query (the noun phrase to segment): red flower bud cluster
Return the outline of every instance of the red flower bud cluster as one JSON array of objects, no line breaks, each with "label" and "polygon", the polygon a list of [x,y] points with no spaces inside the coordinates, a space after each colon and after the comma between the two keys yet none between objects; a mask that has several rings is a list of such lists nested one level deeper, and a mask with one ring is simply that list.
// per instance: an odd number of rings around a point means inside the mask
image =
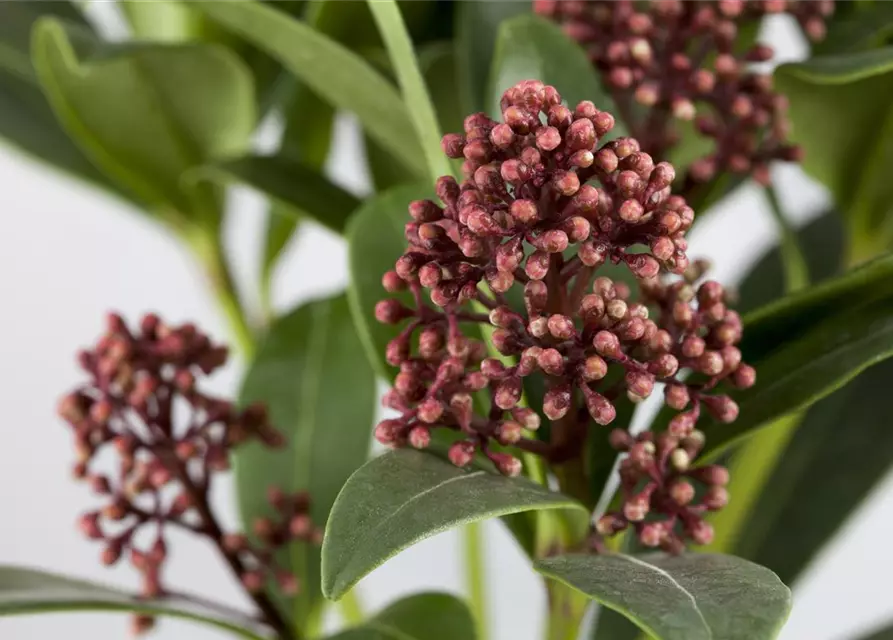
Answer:
[{"label": "red flower bud cluster", "polygon": [[[629,453],[620,463],[622,505],[619,511],[607,513],[596,522],[596,532],[603,536],[611,536],[632,526],[640,543],[647,547],[658,547],[670,553],[680,553],[684,547],[684,540],[690,540],[697,544],[709,544],[713,538],[713,527],[703,519],[704,512],[720,510],[728,503],[728,496],[725,486],[729,480],[728,470],[718,465],[694,467],[690,466],[704,445],[704,434],[694,430],[682,438],[665,431],[657,435],[647,431],[634,438],[626,430],[616,429],[611,434],[611,443],[617,450]],[[696,489],[696,485],[701,488],[700,494]]]},{"label": "red flower bud cluster", "polygon": [[[103,541],[102,563],[110,566],[126,555],[142,577],[142,596],[155,598],[165,593],[159,576],[168,554],[164,531],[171,525],[210,538],[221,550],[244,583],[273,573],[285,587],[297,588],[293,577],[272,566],[272,549],[284,539],[314,539],[319,535],[308,522],[308,496],[278,497],[287,532],[272,540],[261,539],[269,546],[250,546],[243,536],[223,533],[208,504],[215,473],[228,470],[230,449],[253,438],[273,447],[283,444],[283,437],[270,425],[263,405],[254,405],[239,411],[230,402],[204,394],[198,387],[198,381],[226,363],[227,349],[216,345],[193,325],[167,326],[152,314],[144,316],[137,331],[131,331],[117,314],[108,317],[107,330],[94,347],[79,354],[79,362],[91,381],[60,399],[58,413],[73,430],[77,459],[73,475],[85,481],[106,503],[101,509],[83,514],[78,525],[87,538]],[[103,450],[117,453],[117,469],[111,474],[104,473]],[[151,629],[151,619],[141,615],[134,620],[134,630]],[[290,526],[299,519],[300,527]]]},{"label": "red flower bud cluster", "polygon": [[802,151],[786,142],[788,129],[786,99],[772,90],[771,76],[751,69],[748,63],[768,61],[773,55],[772,48],[762,44],[747,46],[740,43],[742,31],[757,26],[764,15],[787,12],[796,18],[813,41],[825,36],[825,19],[834,11],[834,0],[799,1],[783,0],[720,0],[716,2],[672,0],[655,0],[641,4],[627,1],[535,0],[535,11],[560,23],[569,36],[583,45],[614,97],[630,131],[656,156],[662,159],[679,139],[672,120],[694,120],[696,131],[713,141],[713,150],[687,168],[686,185],[704,182],[721,172],[749,174],[762,183],[768,180],[768,163],[774,159],[798,161]]},{"label": "red flower bud cluster", "polygon": [[[669,427],[673,438],[691,437],[702,408],[724,423],[735,419],[738,407],[728,396],[711,392],[723,379],[741,388],[754,384],[754,370],[743,363],[736,345],[742,333],[740,317],[726,307],[724,288],[711,280],[695,286],[703,271],[699,262],[689,266],[684,235],[695,215],[682,199],[668,192],[674,169],[667,163],[655,164],[633,139],[621,138],[599,146],[599,139],[610,130],[613,118],[586,101],[568,110],[553,87],[527,80],[506,91],[502,101],[503,123],[496,123],[480,113],[466,119],[464,136],[446,135],[442,143],[448,156],[465,156],[463,184],[446,177],[438,179],[437,190],[442,206],[428,200],[410,203],[406,250],[382,282],[389,293],[409,289],[414,301],[412,309],[394,298],[379,302],[375,314],[382,323],[409,323],[387,347],[387,361],[401,369],[384,404],[401,415],[378,424],[375,437],[390,446],[428,447],[432,428],[446,428],[462,434],[448,452],[453,464],[466,467],[479,450],[505,475],[518,475],[522,463],[502,447],[536,452],[557,465],[582,454],[591,424],[608,425],[616,418],[615,402],[649,398],[657,383],[666,383],[666,404],[680,412]],[[542,406],[520,407],[525,377],[542,376],[546,390]],[[462,327],[485,322],[496,328],[488,340],[508,361],[487,357],[483,343]],[[635,276],[636,289],[596,273],[604,263],[625,264]],[[525,431],[537,431],[543,417],[550,422],[549,440],[532,438]],[[659,279],[660,270],[686,274],[673,283]],[[474,394],[488,397],[489,409],[475,411]],[[479,314],[467,302],[489,311]],[[692,372],[691,382],[680,381]]]}]

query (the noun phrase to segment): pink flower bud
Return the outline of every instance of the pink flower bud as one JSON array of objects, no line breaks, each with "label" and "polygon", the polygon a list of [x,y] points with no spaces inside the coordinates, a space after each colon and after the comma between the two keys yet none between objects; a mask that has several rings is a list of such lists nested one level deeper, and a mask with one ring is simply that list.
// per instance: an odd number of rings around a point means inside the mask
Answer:
[{"label": "pink flower bud", "polygon": [[466,467],[472,462],[476,448],[474,444],[468,441],[460,441],[453,444],[448,451],[448,457],[453,464],[458,467]]}]

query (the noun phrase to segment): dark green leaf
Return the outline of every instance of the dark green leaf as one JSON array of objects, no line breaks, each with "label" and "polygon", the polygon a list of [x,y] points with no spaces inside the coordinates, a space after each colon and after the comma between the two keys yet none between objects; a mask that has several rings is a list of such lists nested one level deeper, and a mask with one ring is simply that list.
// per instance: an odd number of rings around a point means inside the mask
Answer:
[{"label": "dark green leaf", "polygon": [[800,428],[789,442],[777,467],[767,483],[771,489],[761,494],[748,520],[747,533],[737,541],[735,552],[773,568],[787,583],[793,583],[823,547],[840,529],[886,475],[891,463],[890,452],[893,447],[893,405],[879,400],[887,394],[893,379],[893,362],[886,361],[865,371],[851,383],[809,409]]},{"label": "dark green leaf", "polygon": [[758,372],[758,383],[752,388],[734,395],[740,407],[740,417],[732,425],[707,424],[702,427],[707,439],[704,455],[714,454],[756,429],[766,425],[773,420],[810,405],[848,382],[866,368],[883,360],[893,354],[893,298],[889,298],[838,316],[797,339],[784,341],[782,346],[763,359],[751,359]]},{"label": "dark green leaf", "polygon": [[195,5],[222,24],[245,38],[277,59],[292,73],[321,97],[338,107],[352,111],[363,125],[366,131],[411,169],[417,169],[422,154],[417,135],[409,124],[411,120],[407,110],[395,88],[366,62],[348,49],[310,27],[273,8],[254,2],[202,3]]},{"label": "dark green leaf", "polygon": [[431,180],[452,173],[448,158],[444,155],[440,145],[441,135],[435,111],[413,49],[413,45],[399,8],[395,0],[370,0],[369,6],[387,48],[392,67],[398,80],[406,107],[416,131],[428,168]]},{"label": "dark green leaf", "polygon": [[830,189],[837,205],[851,225],[856,244],[870,247],[885,246],[893,233],[893,227],[887,219],[893,200],[893,181],[888,180],[886,168],[893,160],[893,67],[893,46],[881,49],[813,58],[803,63],[783,65],[775,73],[777,89],[790,99],[790,118],[793,124],[792,141],[802,146],[805,153],[804,169]]},{"label": "dark green leaf", "polygon": [[347,231],[350,280],[348,295],[354,320],[368,356],[378,373],[386,379],[392,379],[394,370],[383,360],[387,343],[399,334],[400,326],[384,325],[376,321],[374,314],[375,305],[381,300],[388,297],[397,297],[409,303],[412,298],[407,294],[389,294],[381,287],[381,279],[386,272],[394,269],[395,262],[402,254],[405,247],[403,227],[409,219],[406,209],[412,200],[435,197],[431,186],[409,185],[395,188],[367,200],[351,219]]},{"label": "dark green leaf", "polygon": [[536,563],[537,570],[580,591],[608,607],[621,613],[657,640],[771,640],[776,637],[790,612],[791,598],[789,589],[769,570],[742,559],[729,556],[706,554],[687,554],[675,557],[654,555],[641,558],[617,555],[570,555],[543,559]]},{"label": "dark green leaf", "polygon": [[484,111],[489,108],[489,75],[492,68],[498,32],[501,24],[507,19],[531,12],[532,4],[525,0],[504,0],[492,2],[459,2],[456,14],[456,36],[460,90],[465,112],[472,113]]},{"label": "dark green leaf", "polygon": [[327,640],[474,640],[476,636],[473,618],[466,605],[454,596],[440,593],[422,593],[402,599],[392,604],[359,627],[338,634]]},{"label": "dark green leaf", "polygon": [[201,174],[221,182],[239,182],[256,189],[284,208],[281,212],[292,218],[307,216],[339,234],[343,232],[349,217],[360,203],[357,198],[332,183],[319,173],[303,164],[281,156],[250,156],[206,166],[201,169]]},{"label": "dark green leaf", "polygon": [[867,3],[842,3],[838,5],[832,18],[826,21],[828,29],[825,39],[813,44],[813,55],[818,56],[873,49],[889,44],[893,41],[893,4],[883,1],[876,1]]},{"label": "dark green leaf", "polygon": [[[441,131],[446,132],[461,132],[465,115],[457,89],[457,56],[452,42],[437,42],[429,45],[419,52],[419,62],[430,94],[436,110]],[[462,3],[463,7],[474,3]]]},{"label": "dark green leaf", "polygon": [[[589,100],[598,105],[600,109],[615,113],[613,101],[601,85],[600,81],[586,54],[580,46],[565,35],[559,26],[538,16],[526,15],[513,18],[502,23],[498,33],[486,107],[491,116],[501,116],[499,104],[504,91],[521,80],[538,79],[555,87],[567,103],[573,107],[580,101]],[[624,135],[622,123],[618,120],[611,136]]]},{"label": "dark green leaf", "polygon": [[162,215],[189,214],[214,223],[219,213],[213,190],[206,185],[191,188],[181,181],[186,170],[218,158],[245,152],[255,123],[252,79],[246,67],[227,50],[207,45],[139,45],[81,58],[76,51],[79,39],[56,20],[44,18],[36,25],[33,42],[34,64],[43,87],[60,121],[89,157],[111,178],[134,193],[139,199],[164,211]]},{"label": "dark green leaf", "polygon": [[231,631],[245,638],[263,640],[267,637],[250,617],[228,617],[200,602],[181,597],[170,596],[162,600],[147,600],[107,587],[34,569],[6,566],[1,566],[0,571],[0,616],[35,614],[53,612],[98,611],[142,612],[149,614],[176,617],[197,621]]},{"label": "dark green leaf", "polygon": [[585,511],[585,507],[569,498],[521,478],[511,479],[481,470],[463,470],[430,454],[409,450],[398,450],[384,455],[366,464],[347,481],[334,506],[326,530],[322,554],[323,594],[338,600],[364,576],[401,551],[433,535],[460,525],[519,512],[546,509],[568,509]]},{"label": "dark green leaf", "polygon": [[893,640],[893,624],[884,628],[874,632],[867,636],[863,636],[858,640]]},{"label": "dark green leaf", "polygon": [[[365,461],[368,454],[375,407],[375,382],[373,373],[363,356],[362,347],[353,327],[345,298],[340,297],[308,303],[276,321],[260,347],[245,379],[241,396],[242,404],[261,401],[268,406],[273,424],[287,435],[287,447],[282,450],[271,450],[260,445],[250,444],[236,453],[237,493],[243,521],[248,529],[254,519],[272,513],[266,499],[268,487],[276,485],[287,491],[308,490],[312,496],[311,515],[315,523],[322,526],[341,487],[353,471]],[[295,601],[294,618],[303,629],[319,612],[319,547],[295,543],[285,560],[301,579],[302,591]]]}]

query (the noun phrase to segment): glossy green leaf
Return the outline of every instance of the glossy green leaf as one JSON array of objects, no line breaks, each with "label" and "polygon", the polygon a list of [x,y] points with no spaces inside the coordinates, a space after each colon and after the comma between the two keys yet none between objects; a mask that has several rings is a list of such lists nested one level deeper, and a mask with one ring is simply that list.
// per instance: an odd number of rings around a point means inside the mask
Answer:
[{"label": "glossy green leaf", "polygon": [[771,640],[778,635],[790,611],[792,598],[789,589],[768,569],[733,556],[705,554],[687,554],[674,557],[655,555],[640,557],[616,555],[580,555],[558,556],[537,561],[535,568],[543,574],[577,589],[607,607],[623,614],[651,636],[659,640]]},{"label": "glossy green leaf", "polygon": [[758,383],[752,388],[733,395],[740,408],[739,418],[732,425],[706,423],[702,428],[708,440],[703,455],[715,454],[751,431],[766,425],[775,419],[808,406],[845,384],[865,369],[893,355],[893,298],[882,300],[840,315],[792,341],[784,341],[784,345],[762,359],[751,359],[758,372]]},{"label": "glossy green leaf", "polygon": [[834,15],[827,21],[827,33],[825,38],[812,46],[813,56],[819,56],[872,49],[893,43],[893,5],[885,1],[875,1],[866,3],[842,3],[836,7]]},{"label": "glossy green leaf", "polygon": [[[440,129],[445,133],[462,131],[463,121],[466,114],[462,107],[459,94],[457,90],[458,64],[454,42],[435,42],[419,51],[419,63],[436,110]],[[462,3],[463,6],[474,3]]]},{"label": "glossy green leaf", "polygon": [[310,27],[273,8],[254,2],[201,3],[196,5],[214,19],[279,60],[287,69],[320,96],[336,106],[353,112],[368,133],[411,169],[418,170],[422,152],[416,133],[409,124],[411,120],[408,111],[394,87],[365,61],[348,49]]},{"label": "glossy green leaf", "polygon": [[361,202],[357,198],[332,183],[319,173],[300,163],[281,156],[248,156],[203,167],[200,174],[222,182],[237,182],[256,189],[284,208],[283,213],[293,218],[307,216],[339,234],[343,232],[349,217]]},{"label": "glossy green leaf", "polygon": [[144,2],[126,1],[118,3],[135,39],[162,42],[177,43],[203,39],[209,27],[207,19],[187,2],[180,0],[156,0]]},{"label": "glossy green leaf", "polygon": [[384,41],[408,111],[415,128],[428,168],[429,176],[432,180],[444,175],[450,175],[451,169],[448,159],[442,151],[440,141],[442,135],[439,128],[437,116],[416,58],[412,43],[400,10],[395,0],[369,0],[369,7]]},{"label": "glossy green leaf", "polygon": [[83,54],[80,38],[57,21],[44,18],[36,24],[33,41],[34,64],[43,87],[59,119],[81,148],[109,177],[170,218],[178,214],[215,222],[219,212],[214,192],[206,185],[190,187],[181,180],[185,170],[221,157],[241,154],[247,149],[255,123],[252,79],[246,67],[229,51],[208,45],[141,45]]},{"label": "glossy green leaf", "polygon": [[434,198],[433,188],[426,185],[409,185],[395,188],[368,199],[352,218],[348,225],[347,234],[350,281],[348,291],[352,314],[369,359],[379,374],[386,379],[391,379],[395,370],[385,362],[384,357],[387,343],[398,335],[401,329],[399,325],[383,325],[375,320],[374,309],[379,301],[388,297],[396,297],[408,303],[412,300],[408,293],[388,294],[381,285],[382,276],[387,272],[394,269],[394,265],[405,249],[404,226],[410,219],[407,212],[408,204],[415,199]]},{"label": "glossy green leaf", "polygon": [[473,618],[467,606],[455,596],[441,593],[422,593],[402,599],[390,605],[359,627],[348,630],[331,637],[327,640],[474,640],[476,636]]},{"label": "glossy green leaf", "polygon": [[804,169],[829,188],[837,205],[851,225],[857,244],[885,247],[893,236],[893,223],[887,220],[893,200],[893,181],[889,181],[886,169],[893,160],[893,66],[893,46],[861,52],[816,57],[802,63],[783,65],[775,72],[775,87],[790,99],[790,116],[793,124],[792,141],[802,146],[805,152]]},{"label": "glossy green leaf", "polygon": [[399,450],[384,455],[367,463],[348,480],[335,503],[327,526],[322,555],[323,592],[328,598],[339,599],[367,574],[401,551],[433,535],[464,524],[515,513],[546,509],[586,510],[583,506],[569,498],[522,478],[511,479],[481,470],[464,470],[427,453],[410,450]]},{"label": "glossy green leaf", "polygon": [[505,0],[497,2],[458,2],[456,14],[456,41],[457,45],[459,88],[466,113],[486,111],[489,107],[490,71],[493,67],[493,60],[499,27],[506,20],[532,11],[532,4],[525,0]]},{"label": "glossy green leaf", "polygon": [[[307,490],[312,494],[311,516],[316,524],[323,526],[337,495],[347,478],[366,460],[371,440],[376,394],[374,374],[362,356],[362,348],[351,321],[345,297],[339,297],[307,303],[276,321],[262,343],[245,379],[241,395],[242,404],[258,401],[266,403],[274,425],[287,436],[287,446],[281,450],[271,450],[253,442],[236,453],[237,493],[243,521],[248,529],[254,519],[272,513],[266,499],[268,487],[275,485],[289,491]],[[283,558],[301,580],[302,588],[294,603],[294,618],[301,627],[312,623],[319,612],[319,548],[301,543],[291,545],[290,558]]]},{"label": "glossy green leaf", "polygon": [[[535,15],[526,15],[513,18],[502,23],[499,29],[490,81],[486,110],[493,117],[501,115],[499,104],[504,91],[521,80],[538,79],[556,88],[568,105],[574,106],[580,101],[589,100],[595,103],[600,109],[615,113],[613,101],[603,87],[584,50],[567,36],[556,24]],[[622,123],[618,121],[610,136],[624,135]]]},{"label": "glossy green leaf", "polygon": [[891,462],[893,406],[878,400],[884,397],[893,381],[893,361],[888,360],[865,371],[845,387],[807,410],[802,424],[785,449],[780,462],[767,483],[771,490],[763,492],[752,509],[746,531],[736,542],[735,552],[772,568],[785,581],[792,584],[829,541],[837,534],[890,469]]},{"label": "glossy green leaf", "polygon": [[82,611],[137,612],[188,619],[218,627],[235,633],[245,638],[263,640],[267,637],[254,620],[247,616],[226,616],[215,608],[205,605],[201,601],[172,596],[159,600],[148,600],[100,585],[39,570],[10,566],[0,566],[0,616]]}]

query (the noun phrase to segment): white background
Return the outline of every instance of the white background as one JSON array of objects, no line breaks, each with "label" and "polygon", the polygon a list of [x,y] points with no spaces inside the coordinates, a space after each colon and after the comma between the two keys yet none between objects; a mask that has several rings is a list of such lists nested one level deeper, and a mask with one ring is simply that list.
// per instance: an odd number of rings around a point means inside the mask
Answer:
[{"label": "white background", "polygon": [[[69,434],[53,413],[58,396],[81,380],[72,360],[77,349],[96,339],[106,310],[115,309],[131,319],[151,309],[172,322],[193,320],[223,341],[226,331],[190,257],[172,238],[125,205],[56,174],[10,150],[0,148],[0,401],[0,563],[24,564],[126,587],[136,586],[135,575],[125,566],[108,570],[98,564],[99,548],[74,531],[76,517],[94,504],[86,488],[70,480],[72,456]],[[893,522],[893,479],[887,478],[795,589],[795,610],[781,637],[785,640],[844,640],[893,616],[888,577],[891,566]],[[716,278],[733,283],[774,236],[772,224],[758,190],[745,189],[696,230],[690,254],[713,259]],[[494,639],[534,640],[541,623],[545,598],[539,584],[508,536],[495,525],[489,525],[487,549]],[[397,597],[423,589],[462,590],[456,535],[447,532],[400,555],[360,584],[360,594],[369,608],[377,608]],[[277,306],[284,309],[301,300],[343,288],[347,279],[344,243],[333,235],[307,224],[281,265],[275,290]],[[245,608],[246,600],[209,547],[185,537],[177,539],[166,577],[177,588]],[[44,617],[0,619],[0,639],[13,640],[36,638],[123,638],[127,621],[118,615],[58,614]],[[242,285],[250,289],[256,278],[264,205],[255,194],[237,191],[226,232]],[[815,214],[827,199],[823,191],[790,166],[777,171],[786,207],[800,222]],[[337,151],[330,163],[358,194],[368,192],[368,181],[355,166],[360,144],[354,122],[344,117],[339,121]],[[178,621],[165,621],[155,636],[158,640],[221,638],[221,633]],[[768,32],[787,59],[802,55],[803,47],[779,21]],[[241,372],[236,362],[214,380],[213,391],[231,394]],[[236,525],[230,486],[224,481],[215,499],[228,524]],[[258,140],[261,147],[276,139],[274,122]]]}]

